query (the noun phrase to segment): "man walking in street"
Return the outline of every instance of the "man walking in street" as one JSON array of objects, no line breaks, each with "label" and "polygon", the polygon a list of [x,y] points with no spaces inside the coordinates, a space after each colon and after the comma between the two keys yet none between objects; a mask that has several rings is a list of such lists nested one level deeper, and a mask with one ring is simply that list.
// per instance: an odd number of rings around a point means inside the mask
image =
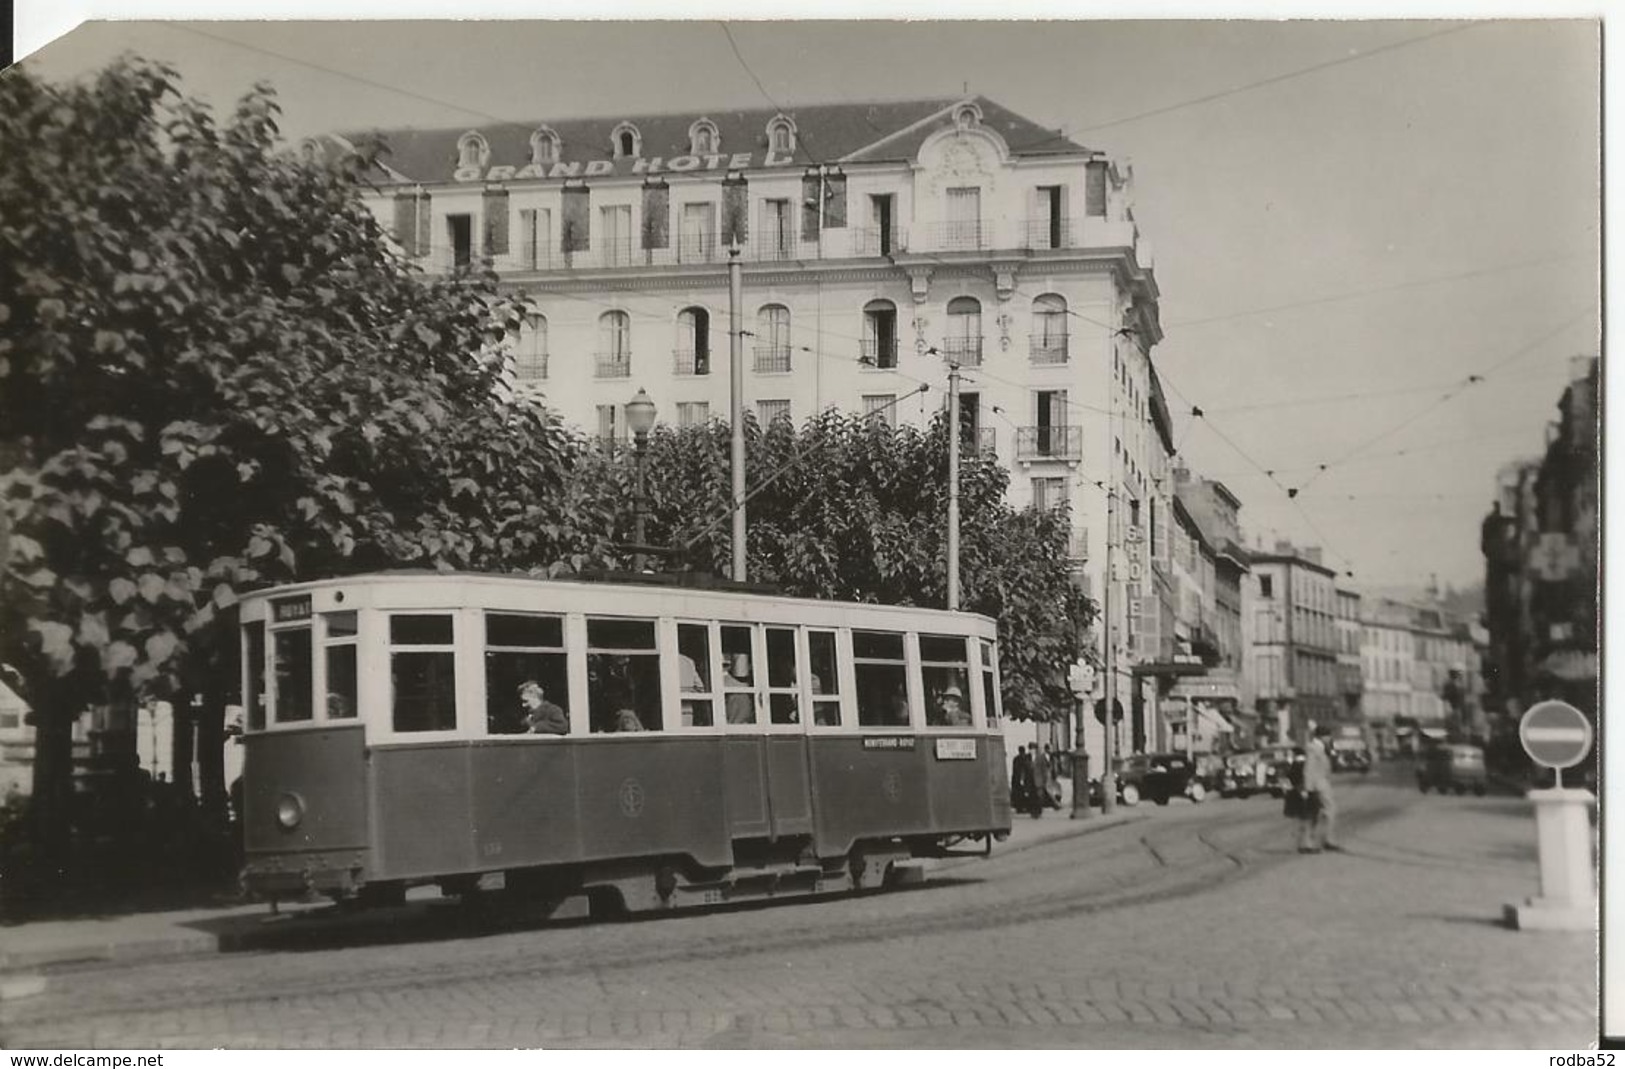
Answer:
[{"label": "man walking in street", "polygon": [[1303,808],[1300,814],[1299,852],[1318,853],[1324,849],[1339,853],[1344,849],[1335,839],[1336,806],[1332,788],[1329,748],[1330,728],[1318,725],[1306,746],[1302,774]]}]

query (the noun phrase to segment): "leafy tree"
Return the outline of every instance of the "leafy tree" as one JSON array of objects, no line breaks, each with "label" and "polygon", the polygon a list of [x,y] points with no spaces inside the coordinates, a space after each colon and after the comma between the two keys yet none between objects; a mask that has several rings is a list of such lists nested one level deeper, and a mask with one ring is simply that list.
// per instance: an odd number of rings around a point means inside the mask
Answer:
[{"label": "leafy tree", "polygon": [[[404,566],[443,568],[577,567],[599,558],[610,505],[569,496],[578,443],[537,406],[514,397],[500,341],[517,327],[522,310],[485,272],[428,282],[393,250],[358,194],[378,161],[376,146],[330,160],[279,153],[273,92],[258,86],[223,124],[177,91],[174,70],[126,58],[83,85],[49,86],[14,68],[0,77],[0,662],[16,672],[37,721],[36,806],[45,842],[60,842],[70,788],[70,722],[86,705],[128,706],[139,698],[207,694],[202,745],[218,754],[221,707],[234,687],[236,638],[227,618],[244,588],[347,571]],[[217,768],[204,794],[223,798]]]},{"label": "leafy tree", "polygon": [[[947,419],[940,415],[927,429],[890,427],[871,419],[827,410],[797,428],[783,420],[762,429],[747,415],[747,452],[751,487],[778,473],[747,503],[749,576],[793,594],[865,602],[943,606],[946,598]],[[1018,717],[1047,721],[1073,707],[1064,668],[1081,654],[1080,636],[1096,610],[1068,580],[1069,520],[1063,511],[1013,510],[1004,501],[1010,474],[992,458],[965,450],[960,467],[961,606],[999,621],[1005,709]],[[651,435],[647,459],[648,539],[655,543],[692,546],[685,563],[726,575],[731,566],[729,427],[716,421],[706,426],[674,430],[660,426]],[[624,452],[583,463],[583,481],[609,502],[632,500],[632,456]],[[630,510],[622,512],[618,537],[631,539]]]}]

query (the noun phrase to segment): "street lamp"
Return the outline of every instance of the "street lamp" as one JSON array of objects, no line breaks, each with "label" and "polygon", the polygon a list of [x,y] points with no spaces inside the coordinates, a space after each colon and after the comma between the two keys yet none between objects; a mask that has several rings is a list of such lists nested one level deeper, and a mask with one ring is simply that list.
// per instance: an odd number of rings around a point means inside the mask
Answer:
[{"label": "street lamp", "polygon": [[656,406],[641,387],[632,400],[626,406],[626,422],[634,437],[635,485],[634,508],[635,525],[634,538],[637,547],[633,560],[633,570],[640,573],[644,570],[645,558],[641,548],[646,544],[645,531],[645,508],[646,500],[645,469],[648,435],[656,420]]}]

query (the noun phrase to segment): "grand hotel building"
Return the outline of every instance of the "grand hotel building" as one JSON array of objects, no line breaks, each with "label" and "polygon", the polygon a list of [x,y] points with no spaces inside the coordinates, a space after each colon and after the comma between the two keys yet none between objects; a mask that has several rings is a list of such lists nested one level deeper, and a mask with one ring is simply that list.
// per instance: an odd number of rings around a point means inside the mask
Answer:
[{"label": "grand hotel building", "polygon": [[1157,658],[1171,639],[1172,595],[1163,561],[1172,529],[1169,418],[1150,358],[1161,335],[1152,258],[1133,217],[1130,169],[986,98],[542,121],[471,129],[384,131],[387,170],[368,204],[406,252],[433,274],[484,261],[536,307],[515,354],[517,376],[567,420],[605,437],[625,437],[623,407],[641,387],[667,422],[686,424],[727,416],[729,403],[728,248],[737,243],[743,260],[745,403],[761,420],[802,419],[828,406],[921,424],[946,402],[950,359],[963,369],[962,415],[978,447],[992,452],[1013,472],[1012,505],[1072,506],[1073,556],[1093,596],[1102,589],[1107,487],[1118,491],[1120,564],[1117,611],[1126,706],[1131,661]]}]

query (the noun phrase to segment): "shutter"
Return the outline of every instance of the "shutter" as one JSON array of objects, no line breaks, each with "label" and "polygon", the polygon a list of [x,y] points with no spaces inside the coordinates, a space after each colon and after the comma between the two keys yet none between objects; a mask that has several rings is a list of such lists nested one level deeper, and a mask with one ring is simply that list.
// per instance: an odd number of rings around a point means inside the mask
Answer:
[{"label": "shutter", "polygon": [[804,175],[802,187],[802,239],[808,241],[817,241],[819,237],[821,179],[817,174]]},{"label": "shutter", "polygon": [[669,247],[669,188],[664,182],[645,184],[643,192],[642,245],[644,249],[664,249]]},{"label": "shutter", "polygon": [[1104,218],[1107,214],[1107,164],[1103,161],[1091,161],[1086,166],[1085,215]]},{"label": "shutter", "polygon": [[417,206],[417,224],[415,230],[415,247],[411,250],[411,254],[418,257],[428,256],[431,250],[431,197],[426,193],[419,192],[413,195]]},{"label": "shutter", "polygon": [[417,209],[412,193],[397,193],[394,197],[393,237],[408,255],[416,255],[416,235]]},{"label": "shutter", "polygon": [[585,187],[566,187],[561,194],[562,205],[561,214],[562,241],[560,246],[565,253],[587,250],[589,246],[590,230],[590,191]]},{"label": "shutter", "polygon": [[483,197],[483,210],[485,234],[485,251],[488,256],[506,255],[509,250],[509,195],[507,190],[487,190]]},{"label": "shutter", "polygon": [[825,228],[844,228],[847,224],[847,188],[846,177],[843,173],[829,176],[827,183],[824,222]]},{"label": "shutter", "polygon": [[725,245],[745,245],[748,237],[748,181],[742,177],[735,180],[723,180],[723,207],[722,240]]}]

